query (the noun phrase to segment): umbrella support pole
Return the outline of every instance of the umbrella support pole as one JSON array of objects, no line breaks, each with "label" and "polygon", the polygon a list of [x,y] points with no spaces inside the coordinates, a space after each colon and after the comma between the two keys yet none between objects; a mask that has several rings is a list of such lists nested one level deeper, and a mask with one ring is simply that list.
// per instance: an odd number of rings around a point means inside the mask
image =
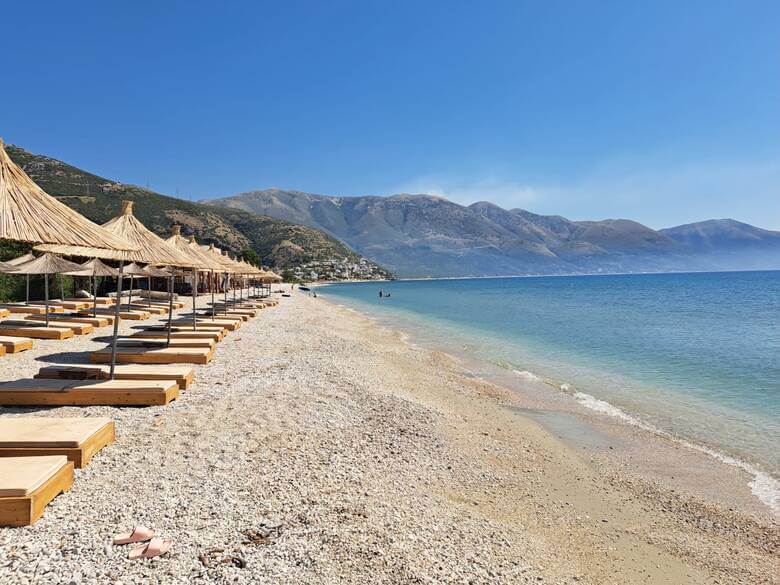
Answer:
[{"label": "umbrella support pole", "polygon": [[49,287],[48,274],[44,274],[45,286],[45,322],[47,328],[49,325]]},{"label": "umbrella support pole", "polygon": [[26,276],[26,300],[25,304],[29,306],[29,302],[30,282],[30,276],[28,273]]},{"label": "umbrella support pole", "polygon": [[128,293],[127,310],[130,311],[132,297],[133,283],[133,276],[131,273],[130,278],[130,287]]},{"label": "umbrella support pole", "polygon": [[97,277],[93,274],[92,278],[93,284],[93,317],[97,318],[97,311],[96,313],[97,305]]},{"label": "umbrella support pole", "polygon": [[215,274],[213,270],[211,272],[210,286],[211,292],[212,320],[213,322],[215,319],[216,308],[215,303]]},{"label": "umbrella support pole", "polygon": [[166,347],[170,347],[171,333],[171,326],[173,310],[173,289],[174,277],[172,274],[168,282],[169,304],[169,309],[167,326],[167,330]]},{"label": "umbrella support pole", "polygon": [[193,330],[197,330],[197,317],[196,308],[197,293],[198,277],[198,273],[196,269],[193,269],[193,275],[192,298],[192,307],[193,315],[192,320]]},{"label": "umbrella support pole", "polygon": [[120,312],[122,285],[122,277],[124,262],[120,260],[119,270],[119,274],[117,278],[117,300],[115,306],[111,352],[111,358],[109,376],[110,381],[114,379],[115,366],[116,362],[117,342],[119,328]]}]

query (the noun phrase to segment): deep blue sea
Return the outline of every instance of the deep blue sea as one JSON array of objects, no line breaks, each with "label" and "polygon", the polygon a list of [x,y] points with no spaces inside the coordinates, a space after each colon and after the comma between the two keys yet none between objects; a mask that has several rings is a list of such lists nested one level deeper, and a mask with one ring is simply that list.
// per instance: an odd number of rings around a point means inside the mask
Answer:
[{"label": "deep blue sea", "polygon": [[[410,332],[415,338],[438,348],[466,348],[472,357],[491,362],[528,377],[539,376],[570,394],[586,406],[670,433],[687,441],[745,461],[776,478],[780,477],[780,272],[707,273],[429,280],[339,284],[318,289],[323,296],[373,315],[385,323]],[[390,298],[378,298],[380,289],[391,293]]]}]

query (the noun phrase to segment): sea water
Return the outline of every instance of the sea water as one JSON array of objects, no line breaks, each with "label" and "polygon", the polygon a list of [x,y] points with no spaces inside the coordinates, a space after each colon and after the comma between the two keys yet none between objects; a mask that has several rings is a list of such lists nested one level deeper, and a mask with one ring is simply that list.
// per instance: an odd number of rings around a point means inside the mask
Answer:
[{"label": "sea water", "polygon": [[753,491],[777,511],[780,470],[780,272],[747,272],[422,280],[328,285],[320,290],[325,297],[368,313],[409,332],[426,345],[464,350],[473,358],[492,362],[529,379],[543,379],[552,383],[551,392],[564,391],[590,409],[672,435],[754,474]]}]

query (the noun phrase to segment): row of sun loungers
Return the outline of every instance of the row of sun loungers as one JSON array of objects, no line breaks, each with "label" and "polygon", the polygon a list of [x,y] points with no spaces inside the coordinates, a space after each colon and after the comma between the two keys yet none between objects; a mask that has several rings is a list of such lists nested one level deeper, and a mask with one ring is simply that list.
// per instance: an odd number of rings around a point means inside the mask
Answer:
[{"label": "row of sun loungers", "polygon": [[[109,379],[109,366],[101,364],[110,360],[111,346],[90,353],[90,361],[99,363],[81,365],[50,365],[41,368],[34,378],[0,383],[0,406],[83,406],[92,405],[137,406],[164,405],[179,397],[180,391],[189,387],[195,378],[192,364],[206,364],[212,359],[218,342],[258,312],[254,309],[214,319],[197,316],[198,329],[192,330],[192,315],[176,318],[169,341],[165,325],[145,327],[119,341],[113,381]],[[34,523],[54,497],[70,488],[74,480],[74,468],[84,468],[97,452],[115,440],[114,422],[107,418],[3,417],[0,426],[0,526],[22,526]],[[38,331],[45,329],[67,330],[102,327],[111,323],[103,318],[93,319],[63,315],[53,327],[37,326],[39,315],[30,314],[36,318],[21,322]],[[9,336],[0,336],[0,348],[9,352],[32,348],[32,340]]]}]

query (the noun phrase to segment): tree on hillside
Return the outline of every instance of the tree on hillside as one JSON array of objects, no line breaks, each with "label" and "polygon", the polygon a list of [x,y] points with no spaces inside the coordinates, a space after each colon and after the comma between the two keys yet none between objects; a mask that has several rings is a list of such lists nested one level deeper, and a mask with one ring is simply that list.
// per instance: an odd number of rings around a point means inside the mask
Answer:
[{"label": "tree on hillside", "polygon": [[243,260],[257,267],[261,267],[261,260],[257,253],[253,249],[249,248],[244,248],[240,255]]}]

